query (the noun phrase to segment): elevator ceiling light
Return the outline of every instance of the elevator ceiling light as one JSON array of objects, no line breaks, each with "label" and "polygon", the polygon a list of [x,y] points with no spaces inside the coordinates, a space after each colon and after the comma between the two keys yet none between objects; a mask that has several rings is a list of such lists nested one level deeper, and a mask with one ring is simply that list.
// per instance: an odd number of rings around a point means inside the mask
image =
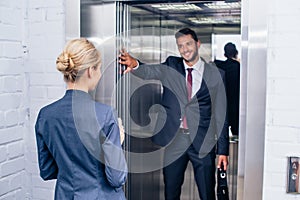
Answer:
[{"label": "elevator ceiling light", "polygon": [[241,7],[241,2],[232,2],[228,3],[217,1],[219,2],[205,3],[204,5],[209,8],[212,9],[240,9]]},{"label": "elevator ceiling light", "polygon": [[219,18],[211,17],[201,17],[199,18],[195,17],[191,17],[187,19],[191,21],[192,22],[198,24],[226,24],[230,23],[232,24],[236,23],[240,23],[240,19],[239,17],[229,16],[220,16]]},{"label": "elevator ceiling light", "polygon": [[216,24],[225,23],[225,20],[216,20],[212,18],[205,17],[204,19],[204,17],[202,18],[192,17],[187,19],[194,23],[199,24]]},{"label": "elevator ceiling light", "polygon": [[202,10],[201,8],[193,4],[152,4],[154,5],[150,5],[154,8],[156,8],[160,10],[165,10],[176,11],[180,11],[184,10],[189,11]]}]

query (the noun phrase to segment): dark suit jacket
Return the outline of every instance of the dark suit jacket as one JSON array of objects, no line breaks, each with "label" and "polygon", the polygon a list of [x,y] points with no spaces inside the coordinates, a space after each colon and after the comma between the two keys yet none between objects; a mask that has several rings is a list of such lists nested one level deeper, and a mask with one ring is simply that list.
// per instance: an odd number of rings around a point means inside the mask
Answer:
[{"label": "dark suit jacket", "polygon": [[229,141],[226,117],[226,96],[224,84],[223,85],[224,72],[209,64],[205,63],[204,70],[203,79],[201,87],[195,96],[188,102],[187,95],[185,73],[185,69],[183,63],[183,58],[169,56],[164,64],[150,65],[141,64],[133,73],[139,77],[145,79],[155,79],[161,81],[163,88],[161,103],[163,109],[160,110],[154,135],[152,139],[154,143],[163,146],[168,145],[177,133],[184,115],[186,115],[192,143],[197,151],[201,154],[207,155],[207,153],[214,152],[216,143],[217,145],[217,153],[223,155],[228,155],[229,151]]},{"label": "dark suit jacket", "polygon": [[233,135],[238,135],[239,131],[239,107],[240,85],[240,63],[237,61],[229,58],[225,61],[216,60],[215,63],[219,68],[225,71],[226,81],[227,102],[228,112],[228,125],[231,126],[231,130]]},{"label": "dark suit jacket", "polygon": [[67,90],[65,96],[61,99],[41,109],[38,116],[35,128],[36,134],[40,175],[44,180],[57,179],[55,191],[55,199],[60,200],[66,200],[70,199],[75,200],[106,199],[117,200],[121,200],[125,199],[124,193],[121,186],[126,182],[127,170],[125,159],[121,148],[119,130],[116,118],[111,107],[93,101],[89,94],[78,90]]}]

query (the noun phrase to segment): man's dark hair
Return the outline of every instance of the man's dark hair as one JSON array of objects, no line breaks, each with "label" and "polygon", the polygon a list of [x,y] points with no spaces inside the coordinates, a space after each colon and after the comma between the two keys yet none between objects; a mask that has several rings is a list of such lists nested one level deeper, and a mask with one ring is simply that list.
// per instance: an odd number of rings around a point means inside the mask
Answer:
[{"label": "man's dark hair", "polygon": [[180,29],[177,33],[176,31],[175,38],[177,39],[182,36],[185,35],[191,35],[193,39],[197,42],[198,42],[198,38],[195,32],[196,31],[194,31],[189,28],[182,28],[184,29]]},{"label": "man's dark hair", "polygon": [[228,43],[224,46],[225,57],[230,58],[235,58],[237,56],[238,52],[236,48],[235,44],[234,44],[230,42]]}]

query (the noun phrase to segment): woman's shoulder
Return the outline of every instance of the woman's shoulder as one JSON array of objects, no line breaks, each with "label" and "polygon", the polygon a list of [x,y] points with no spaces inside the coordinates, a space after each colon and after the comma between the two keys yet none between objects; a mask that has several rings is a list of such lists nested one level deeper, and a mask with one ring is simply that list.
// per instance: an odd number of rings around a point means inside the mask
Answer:
[{"label": "woman's shoulder", "polygon": [[46,105],[40,109],[39,114],[40,115],[49,115],[51,113],[56,113],[62,111],[62,106],[59,105],[62,103],[60,98],[59,100],[57,100]]}]

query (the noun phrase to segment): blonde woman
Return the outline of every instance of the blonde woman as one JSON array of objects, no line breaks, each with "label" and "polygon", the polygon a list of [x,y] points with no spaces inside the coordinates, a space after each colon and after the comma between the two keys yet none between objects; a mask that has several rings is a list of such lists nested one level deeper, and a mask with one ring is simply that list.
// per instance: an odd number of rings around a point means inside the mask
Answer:
[{"label": "blonde woman", "polygon": [[127,176],[127,166],[121,146],[120,135],[118,120],[113,109],[109,106],[94,101],[88,93],[95,89],[101,76],[100,70],[101,62],[101,57],[99,52],[92,43],[85,38],[71,40],[67,43],[63,51],[56,60],[57,69],[63,74],[67,87],[65,95],[60,99],[51,104],[44,107],[40,110],[35,127],[36,134],[40,175],[44,180],[57,179],[55,191],[55,199],[60,200],[66,200],[70,199],[75,200],[96,200],[100,199],[121,200],[126,199],[122,187],[125,183]]}]

